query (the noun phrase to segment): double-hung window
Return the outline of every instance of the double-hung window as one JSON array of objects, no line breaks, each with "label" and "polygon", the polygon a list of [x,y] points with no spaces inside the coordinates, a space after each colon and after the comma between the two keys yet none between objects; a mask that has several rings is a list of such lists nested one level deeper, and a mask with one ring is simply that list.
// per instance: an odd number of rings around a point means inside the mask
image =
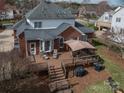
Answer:
[{"label": "double-hung window", "polygon": [[64,38],[60,38],[59,40],[60,48],[63,48],[64,46]]},{"label": "double-hung window", "polygon": [[42,26],[42,22],[34,22],[34,28],[41,28]]},{"label": "double-hung window", "polygon": [[116,22],[121,22],[121,18],[119,17],[117,17],[116,20]]}]

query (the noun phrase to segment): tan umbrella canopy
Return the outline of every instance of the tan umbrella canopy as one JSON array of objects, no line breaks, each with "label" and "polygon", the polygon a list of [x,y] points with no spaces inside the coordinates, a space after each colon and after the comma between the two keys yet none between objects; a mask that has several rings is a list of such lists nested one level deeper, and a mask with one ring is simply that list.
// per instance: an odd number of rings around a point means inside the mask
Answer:
[{"label": "tan umbrella canopy", "polygon": [[66,44],[70,47],[72,51],[76,51],[84,49],[94,49],[96,48],[89,43],[84,41],[76,40],[67,40],[69,41],[65,41],[65,45]]}]

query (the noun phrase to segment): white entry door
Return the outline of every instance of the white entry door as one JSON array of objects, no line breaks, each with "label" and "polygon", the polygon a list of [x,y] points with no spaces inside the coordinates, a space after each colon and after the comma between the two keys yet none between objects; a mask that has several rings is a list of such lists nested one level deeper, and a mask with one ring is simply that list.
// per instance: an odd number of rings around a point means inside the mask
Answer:
[{"label": "white entry door", "polygon": [[34,42],[32,43],[30,43],[30,52],[32,55],[36,55],[36,43]]}]

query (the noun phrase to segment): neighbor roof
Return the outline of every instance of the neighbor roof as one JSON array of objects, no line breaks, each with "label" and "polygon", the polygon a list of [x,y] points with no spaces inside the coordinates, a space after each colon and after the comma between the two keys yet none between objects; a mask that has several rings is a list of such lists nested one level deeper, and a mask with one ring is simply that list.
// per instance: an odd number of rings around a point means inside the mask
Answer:
[{"label": "neighbor roof", "polygon": [[61,19],[66,18],[74,18],[74,17],[71,12],[60,7],[53,3],[45,1],[46,0],[42,0],[39,5],[38,5],[24,16],[29,19],[52,19],[63,18]]},{"label": "neighbor roof", "polygon": [[77,27],[80,31],[84,33],[84,34],[91,33],[95,32],[95,31],[85,26],[78,22],[75,22],[75,27]]}]

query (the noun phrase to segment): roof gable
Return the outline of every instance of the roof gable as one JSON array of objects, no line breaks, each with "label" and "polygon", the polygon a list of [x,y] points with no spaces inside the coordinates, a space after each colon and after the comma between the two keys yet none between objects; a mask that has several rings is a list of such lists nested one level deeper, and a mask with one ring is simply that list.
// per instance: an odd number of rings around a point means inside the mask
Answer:
[{"label": "roof gable", "polygon": [[115,10],[113,15],[115,15],[121,11],[123,11],[124,7],[119,7],[116,9]]},{"label": "roof gable", "polygon": [[49,19],[64,18],[74,18],[74,17],[70,11],[66,10],[65,10],[62,8],[58,6],[57,5],[43,0],[44,1],[41,1],[39,5],[38,5],[32,10],[25,15],[27,17],[25,18],[32,19]]}]

